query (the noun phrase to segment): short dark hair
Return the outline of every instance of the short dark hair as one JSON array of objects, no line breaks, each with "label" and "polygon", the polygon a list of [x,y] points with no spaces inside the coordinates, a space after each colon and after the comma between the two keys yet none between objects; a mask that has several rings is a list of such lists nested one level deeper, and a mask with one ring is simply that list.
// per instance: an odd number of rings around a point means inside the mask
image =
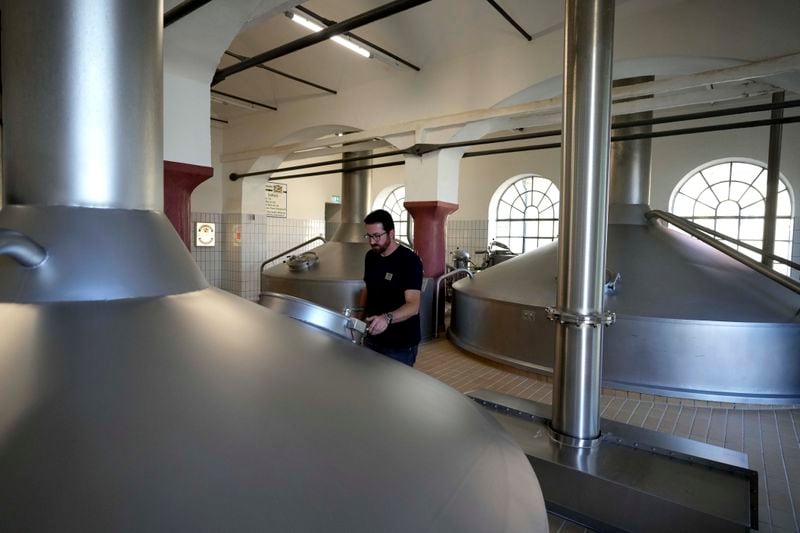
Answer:
[{"label": "short dark hair", "polygon": [[371,224],[382,223],[384,231],[391,231],[395,229],[393,220],[389,212],[382,209],[378,209],[368,214],[364,219],[364,224]]}]

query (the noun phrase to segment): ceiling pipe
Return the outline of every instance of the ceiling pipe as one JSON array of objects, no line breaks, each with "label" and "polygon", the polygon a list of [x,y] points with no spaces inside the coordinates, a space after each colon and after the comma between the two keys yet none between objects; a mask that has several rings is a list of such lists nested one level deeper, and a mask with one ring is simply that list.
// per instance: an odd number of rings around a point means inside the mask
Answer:
[{"label": "ceiling pipe", "polygon": [[[692,128],[677,129],[659,132],[639,133],[633,133],[611,137],[611,142],[616,143],[634,140],[683,135],[756,127],[762,127],[777,123],[782,124],[800,123],[800,116],[784,118],[779,120],[769,119],[716,125]],[[337,160],[312,164],[240,174],[232,173],[228,178],[233,181],[246,177],[286,172],[302,168],[311,168],[356,160],[373,159],[405,154],[418,155],[409,150],[400,150],[373,155],[363,158]],[[561,142],[521,146],[479,151],[465,152],[462,157],[466,158],[559,148]],[[322,171],[297,174],[285,176],[274,176],[268,179],[281,180],[342,173],[343,168],[338,168]],[[394,162],[382,163],[359,166],[358,169],[373,169],[404,165],[404,160]],[[561,134],[559,129],[557,133],[547,132],[549,136]],[[442,149],[445,145],[437,145],[437,149]],[[479,142],[475,144],[486,144]]]},{"label": "ceiling pipe", "polygon": [[[304,84],[331,94],[337,94],[337,91],[310,81],[273,68],[263,64],[258,64],[256,67],[297,82]],[[224,53],[229,56],[237,59],[240,61],[245,61],[251,58],[250,57],[235,53],[227,49]]]},{"label": "ceiling pipe", "polygon": [[[331,240],[339,242],[355,242],[360,243],[364,242],[363,234],[364,230],[363,221],[370,209],[370,174],[369,170],[351,163],[343,165],[341,183],[341,214],[340,225]],[[361,157],[370,155],[368,151],[344,153],[353,157]]]},{"label": "ceiling pipe", "polygon": [[428,2],[432,0],[396,0],[350,18],[339,23],[268,51],[236,64],[217,71],[212,82],[212,86],[233,75],[258,65],[322,42],[332,37],[366,25]]},{"label": "ceiling pipe", "polygon": [[235,105],[237,101],[245,104],[249,104],[247,108],[259,107],[265,109],[277,111],[277,107],[272,106],[256,101],[217,90],[211,89],[212,99],[213,99],[215,94],[220,97],[220,103],[226,103],[223,99],[229,99],[233,101],[232,104]]},{"label": "ceiling pipe", "polygon": [[[610,201],[611,206],[620,205],[642,205],[649,206],[650,200],[652,139],[648,137],[626,141],[614,142],[611,146]],[[646,122],[653,120],[653,111],[647,111],[618,117],[617,123],[619,136],[652,133],[652,125]],[[643,76],[614,81],[613,87],[632,85],[653,81],[654,76]],[[639,121],[647,123],[640,126],[625,126],[626,123]]]},{"label": "ceiling pipe", "polygon": [[556,322],[556,337],[552,416],[553,438],[564,444],[576,447],[591,447],[598,444],[603,326],[613,322],[613,315],[603,312],[608,208],[608,172],[609,162],[614,13],[614,0],[566,0],[564,62],[564,84],[562,169],[561,234],[558,245],[558,282],[556,307],[548,309],[548,318]]},{"label": "ceiling pipe", "polygon": [[[708,126],[675,129],[663,131],[646,133],[633,133],[625,135],[611,136],[611,143],[646,138],[658,138],[703,133],[769,126],[775,124],[791,124],[800,122],[800,116],[775,120],[769,119],[712,125]],[[560,147],[562,143],[549,143],[551,144],[532,145],[497,149],[493,150],[466,152],[463,156],[464,158],[491,155],[555,148]]]},{"label": "ceiling pipe", "polygon": [[187,0],[165,13],[163,25],[165,28],[176,22],[212,1],[213,0]]},{"label": "ceiling pipe", "polygon": [[532,41],[532,36],[525,31],[495,0],[487,0],[488,3],[502,16],[528,41]]},{"label": "ceiling pipe", "polygon": [[[652,138],[647,137],[626,141],[613,142],[611,146],[610,205],[650,205],[651,164]],[[624,135],[652,132],[652,126],[641,126],[621,129],[619,134]],[[633,119],[639,119],[651,116],[652,111],[628,115]]]},{"label": "ceiling pipe", "polygon": [[[769,110],[791,108],[800,106],[800,100],[794,100],[774,104],[770,103],[734,108],[651,118],[636,118],[632,115],[626,115],[625,120],[619,120],[612,124],[611,128],[629,130],[643,126],[721,117]],[[769,119],[765,121],[749,121],[692,128],[678,129],[655,132],[651,130],[631,131],[611,138],[612,142],[631,140],[641,138],[650,138],[718,131],[741,128],[757,127],[779,123],[783,124],[797,122],[796,116],[785,119]],[[235,181],[241,178],[325,166],[353,161],[382,158],[400,155],[418,154],[415,146],[408,149],[389,151],[358,158],[346,158],[245,173],[230,173],[229,180]],[[427,151],[433,151],[447,148],[475,146],[541,138],[561,135],[561,129],[522,134],[448,143],[425,145]],[[527,146],[477,152],[466,152],[463,157],[472,157],[561,147],[560,142],[551,144]],[[321,175],[341,172],[337,169],[313,175]]]}]

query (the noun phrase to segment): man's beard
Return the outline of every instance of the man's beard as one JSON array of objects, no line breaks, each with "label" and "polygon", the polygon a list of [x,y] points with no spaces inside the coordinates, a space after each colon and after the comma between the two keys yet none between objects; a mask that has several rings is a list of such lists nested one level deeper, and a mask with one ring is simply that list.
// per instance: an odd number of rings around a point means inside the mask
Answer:
[{"label": "man's beard", "polygon": [[390,242],[391,241],[387,241],[387,243],[383,245],[375,244],[371,245],[372,250],[380,254],[382,254],[388,249]]}]

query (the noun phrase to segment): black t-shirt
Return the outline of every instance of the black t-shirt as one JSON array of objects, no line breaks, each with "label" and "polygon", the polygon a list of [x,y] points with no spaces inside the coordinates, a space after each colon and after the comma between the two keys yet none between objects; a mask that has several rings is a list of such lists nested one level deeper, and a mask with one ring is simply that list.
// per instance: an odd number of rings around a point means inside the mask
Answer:
[{"label": "black t-shirt", "polygon": [[[367,290],[366,316],[374,316],[394,311],[405,303],[405,290],[421,290],[422,280],[422,265],[420,259],[414,252],[403,246],[400,246],[386,258],[372,250],[366,253],[365,260],[364,279]],[[374,343],[391,348],[405,348],[415,346],[421,341],[419,314],[401,322],[394,322],[382,333],[373,337]]]}]

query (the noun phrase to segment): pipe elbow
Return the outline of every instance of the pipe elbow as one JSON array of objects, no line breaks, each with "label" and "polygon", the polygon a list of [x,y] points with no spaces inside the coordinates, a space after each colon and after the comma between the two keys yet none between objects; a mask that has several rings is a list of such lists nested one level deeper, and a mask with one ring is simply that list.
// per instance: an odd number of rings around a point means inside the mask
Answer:
[{"label": "pipe elbow", "polygon": [[27,268],[35,268],[42,264],[47,257],[47,252],[43,247],[27,236],[19,232],[10,229],[0,228],[0,256],[8,256],[14,260],[19,264]]}]

